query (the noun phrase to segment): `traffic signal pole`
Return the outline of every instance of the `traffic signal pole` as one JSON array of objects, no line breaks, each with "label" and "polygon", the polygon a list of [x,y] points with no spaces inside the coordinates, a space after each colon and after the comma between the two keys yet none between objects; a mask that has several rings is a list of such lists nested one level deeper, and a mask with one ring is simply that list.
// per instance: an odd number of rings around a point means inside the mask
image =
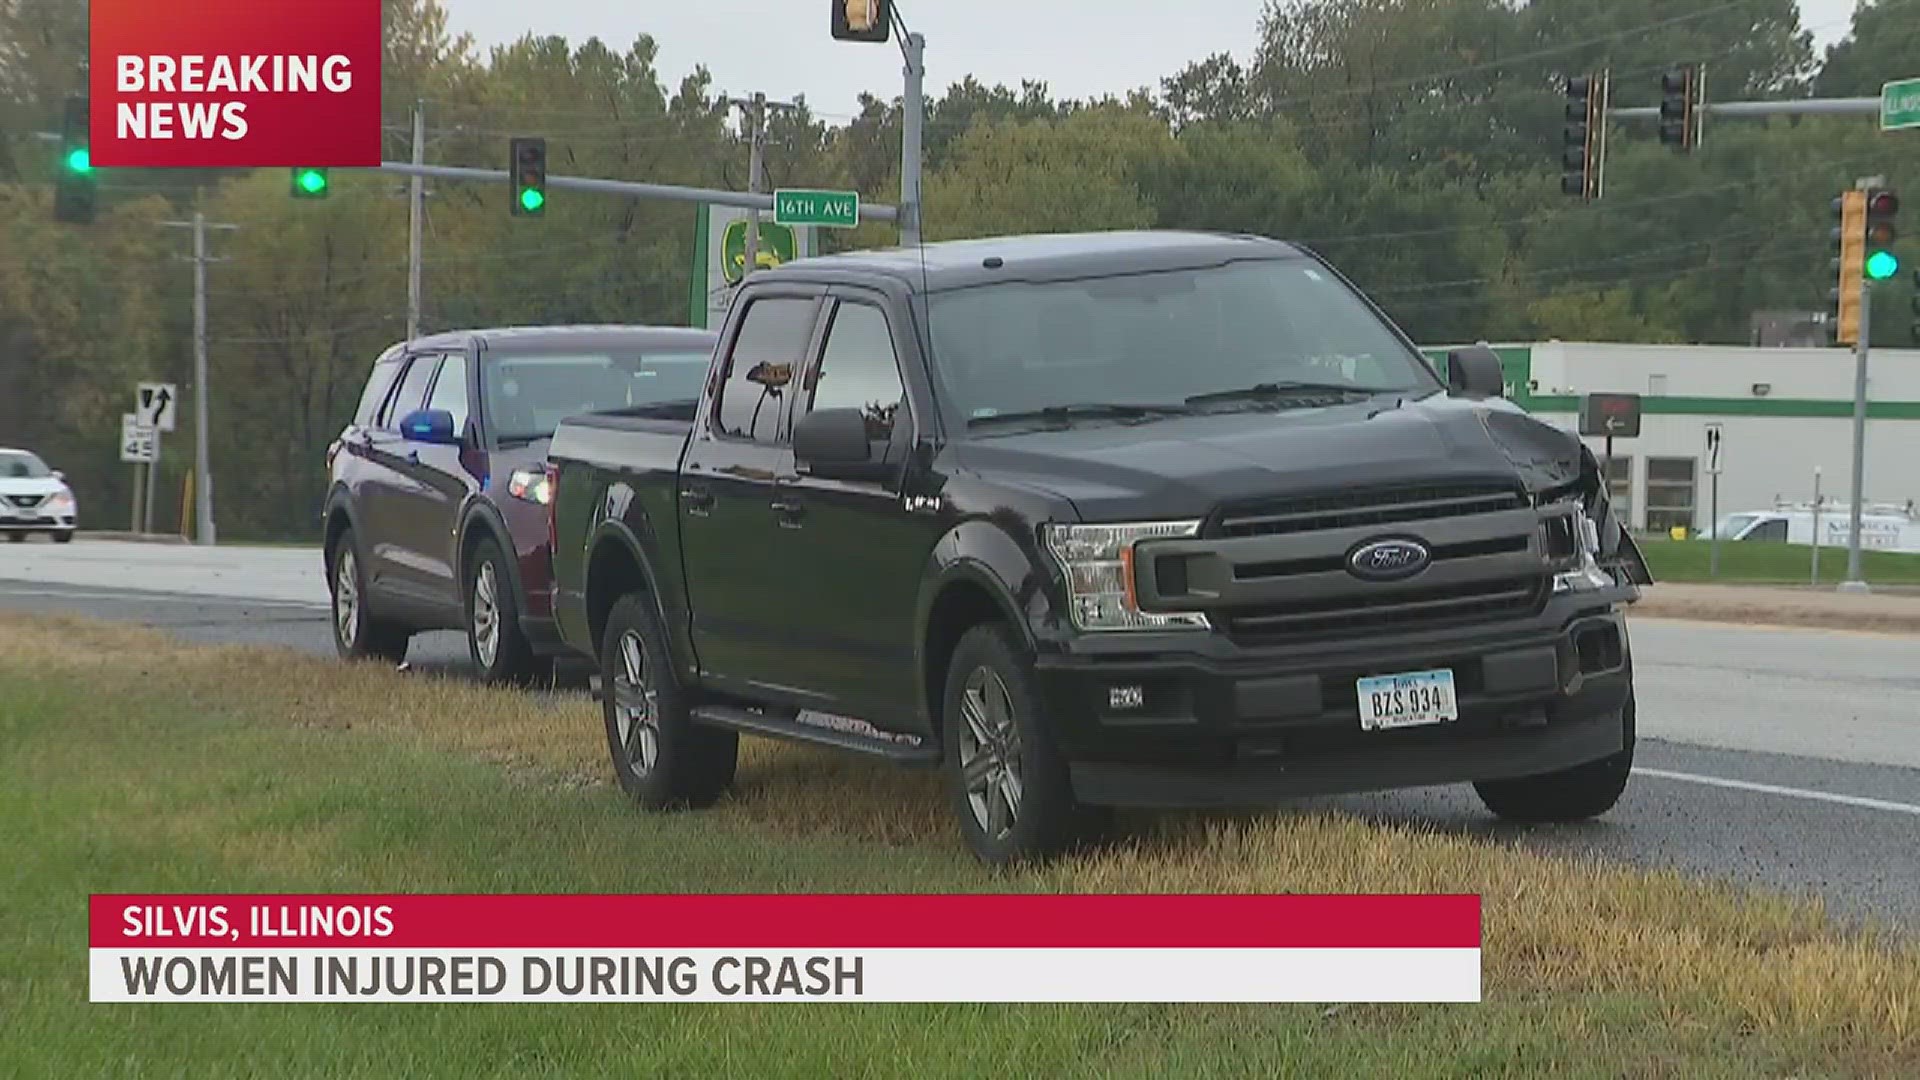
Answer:
[{"label": "traffic signal pole", "polygon": [[903,246],[913,247],[921,244],[921,178],[925,108],[924,85],[925,66],[924,62],[925,38],[909,31],[896,9],[904,61],[904,73],[900,234]]},{"label": "traffic signal pole", "polygon": [[[423,228],[424,206],[424,177],[417,173],[410,177],[409,194],[409,267],[408,288],[407,339],[410,343],[419,336],[422,301]],[[424,102],[417,101],[413,113],[412,138],[412,164],[417,167],[424,165],[425,143]]]},{"label": "traffic signal pole", "polygon": [[[1817,98],[1771,101],[1753,101],[1702,103],[1697,108],[1700,113],[1726,117],[1789,115],[1880,115],[1881,99],[1877,97],[1854,97],[1850,98]],[[1659,119],[1661,111],[1658,106],[1613,108],[1608,115],[1620,119]]]},{"label": "traffic signal pole", "polygon": [[[549,174],[546,186],[556,190],[570,190],[588,193],[724,206],[770,211],[774,209],[774,197],[770,194]],[[455,181],[501,182],[512,179],[507,170],[429,165],[417,165],[401,162],[382,162],[377,169],[392,174]],[[863,199],[859,206],[859,217],[864,220],[894,222],[900,218],[894,206],[867,202]]]},{"label": "traffic signal pole", "polygon": [[1860,296],[1860,318],[1856,346],[1856,363],[1852,436],[1852,497],[1850,511],[1847,572],[1838,589],[1843,592],[1868,592],[1869,588],[1863,577],[1861,563],[1861,541],[1864,492],[1864,459],[1867,406],[1869,346],[1872,289],[1869,282],[1862,280]]}]

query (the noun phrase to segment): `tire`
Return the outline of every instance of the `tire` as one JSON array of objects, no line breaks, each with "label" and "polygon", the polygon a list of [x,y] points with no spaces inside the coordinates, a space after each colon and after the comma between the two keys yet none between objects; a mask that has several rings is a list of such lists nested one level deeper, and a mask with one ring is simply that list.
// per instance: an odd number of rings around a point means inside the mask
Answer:
[{"label": "tire", "polygon": [[405,660],[412,632],[403,625],[372,616],[367,607],[367,593],[362,560],[353,532],[341,533],[329,553],[329,583],[332,632],[338,654],[346,660],[378,660],[397,664]]},{"label": "tire", "polygon": [[1065,853],[1099,833],[1111,812],[1081,805],[1074,796],[1067,764],[1052,738],[1033,687],[1031,659],[1002,625],[987,624],[971,628],[958,642],[949,665],[942,708],[943,771],[951,807],[970,850],[981,862],[994,866],[1045,862]]},{"label": "tire", "polygon": [[1509,821],[1532,824],[1565,823],[1590,819],[1608,813],[1617,803],[1630,780],[1635,746],[1635,699],[1631,692],[1620,714],[1626,742],[1623,750],[1606,758],[1566,770],[1535,776],[1475,783],[1474,787],[1484,805],[1494,814]]},{"label": "tire", "polygon": [[609,615],[602,641],[600,695],[610,758],[620,786],[636,803],[648,810],[697,809],[712,806],[731,785],[737,765],[738,737],[735,732],[697,724],[690,715],[690,697],[677,679],[663,629],[645,593],[630,593],[616,602]]},{"label": "tire", "polygon": [[73,530],[57,531],[50,536],[55,543],[61,544],[72,543],[75,534]]},{"label": "tire", "polygon": [[496,684],[527,684],[551,676],[552,665],[535,654],[519,625],[519,600],[502,548],[493,538],[480,538],[468,560],[462,584],[469,654],[483,681]]}]

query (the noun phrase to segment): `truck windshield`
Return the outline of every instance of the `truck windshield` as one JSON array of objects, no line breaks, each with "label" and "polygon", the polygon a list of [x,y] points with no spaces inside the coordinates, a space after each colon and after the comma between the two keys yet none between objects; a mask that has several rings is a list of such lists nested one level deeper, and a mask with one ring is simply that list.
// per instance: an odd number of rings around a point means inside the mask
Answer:
[{"label": "truck windshield", "polygon": [[1083,403],[1182,404],[1196,398],[1223,400],[1251,390],[1250,399],[1272,398],[1274,388],[1353,389],[1360,392],[1437,391],[1442,386],[1424,360],[1345,284],[1313,261],[1298,258],[1244,262],[1216,267],[1044,283],[1014,282],[935,293],[928,306],[935,365],[948,393],[968,419],[1031,413]]},{"label": "truck windshield", "polygon": [[15,479],[36,479],[45,478],[51,475],[49,468],[34,454],[23,451],[0,451],[0,478]]},{"label": "truck windshield", "polygon": [[550,438],[563,420],[582,414],[699,398],[711,360],[710,353],[681,351],[649,353],[553,353],[494,356],[485,361],[481,382],[485,409],[497,442],[508,443]]}]

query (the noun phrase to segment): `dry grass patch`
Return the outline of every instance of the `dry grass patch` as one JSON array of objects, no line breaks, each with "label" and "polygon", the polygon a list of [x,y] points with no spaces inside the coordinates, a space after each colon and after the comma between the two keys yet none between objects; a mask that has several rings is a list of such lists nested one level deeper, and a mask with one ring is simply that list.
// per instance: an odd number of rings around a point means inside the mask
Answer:
[{"label": "dry grass patch", "polygon": [[[1676,1028],[1696,1022],[1814,1042],[1873,1070],[1920,1076],[1920,951],[1912,941],[1836,928],[1816,903],[1755,895],[1679,876],[1541,855],[1479,840],[1319,813],[1279,813],[1229,819],[1180,816],[1053,868],[997,879],[982,872],[979,887],[1099,892],[1472,892],[1484,896],[1484,971],[1490,1000],[1558,999],[1564,995],[1642,995],[1662,1003]],[[545,783],[605,783],[608,772],[598,707],[584,695],[503,693],[453,679],[356,666],[278,649],[182,645],[155,633],[74,620],[0,618],[0,670],[73,680],[106,699],[139,691],[144,681],[163,677],[176,698],[346,739],[372,733],[504,763]],[[780,832],[899,844],[959,845],[933,777],[821,751],[746,739],[737,791],[715,814]]]}]

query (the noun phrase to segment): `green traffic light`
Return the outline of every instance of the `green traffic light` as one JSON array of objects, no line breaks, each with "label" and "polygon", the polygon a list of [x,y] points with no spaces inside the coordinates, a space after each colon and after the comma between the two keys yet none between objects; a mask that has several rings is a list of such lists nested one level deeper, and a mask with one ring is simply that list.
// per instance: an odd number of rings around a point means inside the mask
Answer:
[{"label": "green traffic light", "polygon": [[317,194],[326,187],[327,182],[324,176],[315,170],[308,170],[301,173],[299,183],[302,189],[308,193]]},{"label": "green traffic light", "polygon": [[1885,280],[1893,277],[1899,271],[1899,260],[1891,251],[1882,250],[1873,252],[1866,260],[1864,268],[1866,277],[1873,280]]},{"label": "green traffic light", "polygon": [[544,194],[537,189],[531,188],[522,189],[519,200],[523,208],[529,212],[537,211],[543,206],[545,201]]},{"label": "green traffic light", "polygon": [[91,171],[90,154],[86,148],[76,148],[68,153],[66,160],[67,167],[73,172],[86,173]]}]

